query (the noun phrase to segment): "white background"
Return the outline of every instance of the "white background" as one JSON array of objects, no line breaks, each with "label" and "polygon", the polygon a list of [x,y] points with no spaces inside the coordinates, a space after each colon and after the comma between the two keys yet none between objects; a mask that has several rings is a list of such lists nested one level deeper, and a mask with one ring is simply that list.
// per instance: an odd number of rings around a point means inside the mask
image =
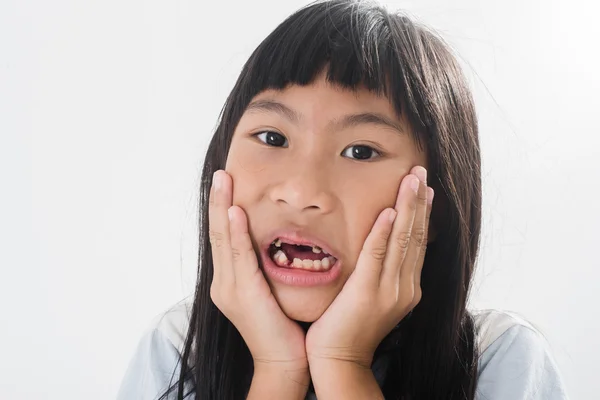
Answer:
[{"label": "white background", "polygon": [[[220,110],[247,56],[276,25],[307,1],[152,1],[2,0],[0,7],[0,399],[113,399],[138,338],[154,316],[192,291],[196,269],[196,205],[200,165]],[[596,2],[547,0],[463,1],[420,1],[386,2],[392,9],[404,8],[440,31],[460,54],[474,89],[480,118],[485,205],[482,251],[472,305],[514,310],[534,322],[548,338],[573,399],[593,399],[600,391],[598,371],[600,325],[596,306],[600,299],[598,248],[600,213],[598,205],[600,144],[599,9]]]}]

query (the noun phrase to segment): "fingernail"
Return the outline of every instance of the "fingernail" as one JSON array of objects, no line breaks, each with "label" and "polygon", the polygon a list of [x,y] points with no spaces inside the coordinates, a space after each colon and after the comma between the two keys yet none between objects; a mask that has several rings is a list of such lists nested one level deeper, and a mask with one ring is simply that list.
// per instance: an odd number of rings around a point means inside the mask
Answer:
[{"label": "fingernail", "polygon": [[430,187],[428,187],[427,190],[427,202],[430,206],[431,205],[434,197],[434,190]]},{"label": "fingernail", "polygon": [[427,171],[426,169],[422,167],[417,167],[414,173],[417,176],[421,182],[426,183],[427,179]]},{"label": "fingernail", "polygon": [[218,172],[220,171],[215,171],[213,175],[213,183],[215,187],[216,190],[220,190],[222,186],[222,181],[221,174]]},{"label": "fingernail", "polygon": [[411,189],[416,193],[418,192],[418,190],[420,183],[419,179],[417,179],[413,177],[411,180],[410,185]]},{"label": "fingernail", "polygon": [[230,222],[232,221],[233,217],[233,212],[231,208],[229,208],[228,211],[228,217]]}]

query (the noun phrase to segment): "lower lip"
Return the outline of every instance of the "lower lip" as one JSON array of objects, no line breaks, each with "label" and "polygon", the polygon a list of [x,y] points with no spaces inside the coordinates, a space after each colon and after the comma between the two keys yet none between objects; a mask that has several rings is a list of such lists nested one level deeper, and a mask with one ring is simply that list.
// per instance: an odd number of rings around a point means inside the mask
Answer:
[{"label": "lower lip", "polygon": [[328,271],[318,272],[314,272],[298,268],[288,268],[277,266],[266,251],[261,254],[265,273],[273,280],[286,285],[295,286],[302,286],[304,287],[326,285],[330,284],[338,279],[341,273],[341,263],[338,258],[335,263]]}]

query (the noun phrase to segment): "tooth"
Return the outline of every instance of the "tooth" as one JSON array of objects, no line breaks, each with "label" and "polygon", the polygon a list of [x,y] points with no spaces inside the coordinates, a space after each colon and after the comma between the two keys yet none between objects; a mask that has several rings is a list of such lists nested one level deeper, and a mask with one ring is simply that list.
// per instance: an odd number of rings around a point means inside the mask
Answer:
[{"label": "tooth", "polygon": [[279,250],[275,253],[274,258],[279,265],[285,265],[288,261],[288,259],[286,255],[282,250]]},{"label": "tooth", "polygon": [[322,266],[321,260],[315,260],[313,261],[314,269],[317,270],[321,270]]},{"label": "tooth", "polygon": [[281,247],[281,243],[282,243],[280,239],[277,239],[274,244],[275,244],[276,247]]},{"label": "tooth", "polygon": [[322,249],[318,246],[313,246],[312,249],[313,253],[314,253],[318,254],[322,252]]},{"label": "tooth", "polygon": [[289,262],[286,256],[282,251],[278,251],[274,256],[276,259],[278,264],[289,267],[298,268],[316,271],[321,271],[329,269],[335,262],[335,259],[332,257],[326,257],[321,260],[314,260],[294,258],[293,262],[289,263]]}]

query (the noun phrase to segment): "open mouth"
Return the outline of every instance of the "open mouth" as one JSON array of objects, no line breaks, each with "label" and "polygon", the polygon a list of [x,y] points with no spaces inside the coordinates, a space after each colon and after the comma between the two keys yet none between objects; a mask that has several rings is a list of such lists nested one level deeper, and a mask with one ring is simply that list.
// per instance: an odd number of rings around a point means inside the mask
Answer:
[{"label": "open mouth", "polygon": [[300,269],[317,272],[325,272],[330,270],[332,266],[336,263],[337,259],[318,246],[314,245],[302,245],[285,242],[278,238],[269,245],[268,253],[270,257],[276,265],[283,268]]}]

